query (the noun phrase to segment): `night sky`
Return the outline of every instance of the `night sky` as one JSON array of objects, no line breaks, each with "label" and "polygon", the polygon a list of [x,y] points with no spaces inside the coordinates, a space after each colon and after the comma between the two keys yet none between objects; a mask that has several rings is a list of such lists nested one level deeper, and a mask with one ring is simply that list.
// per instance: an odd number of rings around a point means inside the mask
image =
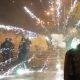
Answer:
[{"label": "night sky", "polygon": [[[28,7],[31,12],[32,12],[39,18],[45,22],[45,25],[50,32],[54,31],[56,28],[53,28],[57,26],[58,25],[55,25],[57,22],[51,20],[52,17],[45,14],[46,13],[44,12],[49,10],[49,1],[51,0],[0,0],[0,24],[9,25],[20,27],[24,27],[22,28],[35,32],[44,33],[44,30],[42,29],[40,24],[37,25],[37,24],[36,20],[31,18],[29,14],[25,12],[24,7],[24,6]],[[68,7],[71,3],[70,1],[72,0],[69,0],[65,1],[67,0],[62,0],[62,1],[64,5],[62,5],[62,7],[61,5],[62,11],[64,6],[67,8],[65,9],[68,9]],[[63,19],[63,11],[62,12],[61,14],[60,21],[64,20]],[[54,12],[54,15],[56,15],[56,12]],[[55,16],[54,19],[55,20],[57,21]],[[57,0],[53,0],[55,1]],[[60,25],[62,25],[61,23]]]},{"label": "night sky", "polygon": [[[9,25],[21,27],[27,28],[25,29],[29,30],[37,32],[35,31],[39,32],[38,31],[42,29],[34,24],[36,24],[36,23],[35,19],[33,19],[29,16],[30,15],[25,12],[23,7],[26,6],[31,10],[32,10],[32,13],[33,11],[36,16],[39,16],[43,18],[43,14],[42,16],[41,11],[45,10],[43,9],[44,5],[42,4],[40,4],[39,0],[0,0],[0,24]],[[44,0],[45,5],[46,4],[45,1],[47,0]]]}]

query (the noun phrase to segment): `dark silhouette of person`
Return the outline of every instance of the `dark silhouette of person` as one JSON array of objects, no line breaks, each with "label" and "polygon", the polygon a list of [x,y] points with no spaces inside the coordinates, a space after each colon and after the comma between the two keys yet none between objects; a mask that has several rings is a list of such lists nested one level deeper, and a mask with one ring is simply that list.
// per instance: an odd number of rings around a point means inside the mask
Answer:
[{"label": "dark silhouette of person", "polygon": [[65,55],[64,68],[64,80],[80,80],[80,44],[79,44],[76,49],[71,49],[67,51]]},{"label": "dark silhouette of person", "polygon": [[29,47],[30,42],[29,41],[28,39],[22,38],[19,46],[19,51],[18,58],[19,62],[21,62],[27,60],[27,55]]},{"label": "dark silhouette of person", "polygon": [[10,46],[10,53],[9,57],[12,58],[13,58],[13,54],[14,44],[13,45],[12,40],[13,39],[9,38]]},{"label": "dark silhouette of person", "polygon": [[5,40],[1,45],[1,47],[3,55],[3,61],[5,61],[9,59],[10,57],[11,50],[12,46],[12,44],[10,40],[10,38],[6,38]]},{"label": "dark silhouette of person", "polygon": [[27,48],[27,52],[29,52],[31,41],[28,37],[26,40]]}]

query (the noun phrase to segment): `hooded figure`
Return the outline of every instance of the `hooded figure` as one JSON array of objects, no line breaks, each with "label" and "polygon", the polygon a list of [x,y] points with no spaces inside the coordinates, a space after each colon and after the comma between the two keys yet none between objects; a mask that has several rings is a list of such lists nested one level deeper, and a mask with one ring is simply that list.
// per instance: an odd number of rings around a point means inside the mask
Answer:
[{"label": "hooded figure", "polygon": [[80,44],[79,44],[76,49],[71,49],[67,51],[65,55],[64,68],[64,80],[80,80]]},{"label": "hooded figure", "polygon": [[28,38],[27,40],[24,38],[22,38],[19,46],[19,51],[18,58],[19,62],[27,60],[27,56],[29,48],[29,43],[30,45]]},{"label": "hooded figure", "polygon": [[5,40],[1,45],[1,47],[3,55],[3,61],[8,60],[10,57],[10,55],[12,47],[13,46],[11,40],[10,42],[10,38],[6,38]]}]

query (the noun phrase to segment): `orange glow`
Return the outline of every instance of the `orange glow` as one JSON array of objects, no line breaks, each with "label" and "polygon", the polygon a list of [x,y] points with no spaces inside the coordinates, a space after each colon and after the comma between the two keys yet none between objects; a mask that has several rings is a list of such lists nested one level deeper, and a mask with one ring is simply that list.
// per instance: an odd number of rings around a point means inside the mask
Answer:
[{"label": "orange glow", "polygon": [[32,41],[32,48],[30,49],[34,48],[32,49],[35,50],[37,46],[37,48],[44,51],[47,50],[48,47],[46,42],[43,36],[41,36],[34,38]]},{"label": "orange glow", "polygon": [[46,12],[46,13],[49,17],[50,13],[50,12]]}]

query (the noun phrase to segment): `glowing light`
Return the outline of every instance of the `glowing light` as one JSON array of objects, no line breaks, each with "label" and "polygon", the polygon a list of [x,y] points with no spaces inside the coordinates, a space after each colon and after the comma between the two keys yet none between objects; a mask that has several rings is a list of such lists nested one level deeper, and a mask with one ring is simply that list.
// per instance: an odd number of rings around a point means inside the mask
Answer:
[{"label": "glowing light", "polygon": [[55,10],[54,7],[54,1],[53,0],[49,0],[48,4],[49,2],[49,6],[52,18],[52,21],[54,21],[54,15],[55,17],[54,10]]},{"label": "glowing light", "polygon": [[31,17],[33,18],[37,17],[26,7],[24,7],[25,11],[30,14]]},{"label": "glowing light", "polygon": [[50,12],[46,12],[46,13],[49,17],[50,13]]},{"label": "glowing light", "polygon": [[[63,70],[61,69],[61,63],[59,62],[57,63],[56,68],[58,70],[56,71],[56,80],[63,80],[62,76],[63,76]],[[61,61],[59,60],[59,61]],[[58,55],[59,56],[59,55]],[[59,58],[58,59],[59,59]]]},{"label": "glowing light", "polygon": [[0,80],[2,78],[8,77],[10,75],[11,77],[11,75],[15,77],[16,73],[18,76],[26,74],[24,75],[26,75],[34,73],[35,71],[28,69],[25,62],[27,61],[25,61],[13,67],[3,74],[1,78],[0,76]]},{"label": "glowing light", "polygon": [[79,20],[76,25],[77,27],[80,26],[80,20]]},{"label": "glowing light", "polygon": [[60,12],[61,9],[61,5],[62,6],[61,0],[57,0],[56,2],[57,8],[57,17],[60,17],[61,10]]},{"label": "glowing light", "polygon": [[74,43],[72,44],[71,45],[72,48],[77,48],[78,43],[77,45],[77,43]]},{"label": "glowing light", "polygon": [[63,76],[62,78],[63,74],[63,70],[61,69],[62,70],[58,70],[56,74],[56,80],[63,80]]},{"label": "glowing light", "polygon": [[8,30],[20,31],[24,32],[25,30],[24,29],[12,26],[10,26],[0,25],[0,28],[4,29],[10,31]]},{"label": "glowing light", "polygon": [[30,74],[34,72],[35,71],[31,71],[28,69],[22,68],[18,68],[20,69],[17,69],[16,74],[19,75]]},{"label": "glowing light", "polygon": [[[24,37],[28,36],[29,37],[29,36],[37,36],[37,34],[33,32],[27,30],[24,30],[23,28],[15,27],[15,26],[6,26],[6,25],[0,25],[0,28],[8,31],[15,31],[15,32],[19,32],[20,33],[21,32],[24,35]],[[27,35],[26,34],[27,34]],[[26,35],[26,36],[25,36]]]},{"label": "glowing light", "polygon": [[59,62],[56,66],[57,69],[60,69],[61,68],[61,64]]},{"label": "glowing light", "polygon": [[69,32],[74,33],[78,32],[77,31],[77,30],[78,29],[74,28]]},{"label": "glowing light", "polygon": [[80,44],[80,39],[75,38],[72,40],[71,47],[72,48],[77,48],[77,45]]},{"label": "glowing light", "polygon": [[50,11],[54,11],[54,8],[52,7],[51,6]]},{"label": "glowing light", "polygon": [[36,20],[40,22],[40,19],[33,14],[35,13],[33,13],[26,7],[24,7],[24,9],[31,17],[36,19]]},{"label": "glowing light", "polygon": [[[73,5],[71,5],[70,11],[69,12],[67,16],[67,18],[65,22],[67,26],[68,21],[70,17],[70,14],[73,12],[74,9],[76,7],[76,4],[77,4],[78,0],[75,0],[74,2]],[[72,3],[71,4],[72,4]]]},{"label": "glowing light", "polygon": [[[26,7],[24,7],[24,9],[31,17],[36,19],[37,20],[37,24],[40,24],[41,26],[45,31],[45,32],[49,33],[49,31],[44,24],[45,22],[42,20],[41,20],[36,16]],[[49,13],[48,12],[48,14],[49,14]]]},{"label": "glowing light", "polygon": [[[41,20],[37,17],[26,7],[24,7],[24,9],[31,17],[36,19],[38,24],[41,24],[41,27],[45,29],[47,31],[49,30],[45,27],[44,23],[45,22]],[[49,14],[49,13],[48,12],[48,14]]]},{"label": "glowing light", "polygon": [[45,38],[47,41],[51,41],[50,40],[48,36],[45,36]]},{"label": "glowing light", "polygon": [[0,75],[0,80],[2,80],[6,78],[13,78],[16,77],[12,75],[6,76]]},{"label": "glowing light", "polygon": [[65,45],[64,38],[63,34],[51,34],[52,39],[51,43],[52,41],[52,45],[54,45],[54,47],[58,47],[65,48]]},{"label": "glowing light", "polygon": [[16,73],[19,75],[24,75],[25,74],[25,70],[23,69],[18,69]]}]

